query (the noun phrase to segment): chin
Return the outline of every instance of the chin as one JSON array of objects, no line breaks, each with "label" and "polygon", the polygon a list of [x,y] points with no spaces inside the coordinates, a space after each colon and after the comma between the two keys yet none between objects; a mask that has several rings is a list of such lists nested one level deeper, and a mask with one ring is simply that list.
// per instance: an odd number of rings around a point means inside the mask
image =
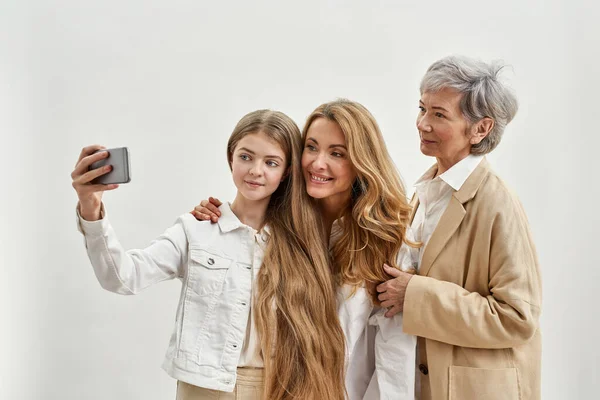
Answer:
[{"label": "chin", "polygon": [[427,156],[435,157],[435,153],[429,149],[428,149],[426,145],[421,144],[420,147],[421,153]]},{"label": "chin", "polygon": [[271,194],[260,193],[242,190],[240,192],[245,199],[252,201],[259,201],[264,199],[270,196]]},{"label": "chin", "polygon": [[309,186],[307,186],[307,194],[311,197],[315,199],[321,199],[327,197],[328,197],[328,193],[326,193],[323,191],[313,187]]}]

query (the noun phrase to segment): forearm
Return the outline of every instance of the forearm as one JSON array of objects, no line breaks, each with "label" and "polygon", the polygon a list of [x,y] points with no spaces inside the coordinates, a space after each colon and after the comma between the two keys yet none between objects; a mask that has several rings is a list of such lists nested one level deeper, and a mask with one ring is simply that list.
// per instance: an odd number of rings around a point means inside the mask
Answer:
[{"label": "forearm", "polygon": [[128,295],[135,294],[148,287],[161,281],[174,278],[183,264],[184,247],[186,242],[185,235],[181,226],[177,224],[171,228],[149,246],[144,249],[126,251],[120,243],[108,219],[104,218],[96,222],[80,221],[80,229],[84,235],[87,252],[97,278],[103,288],[112,292]]}]

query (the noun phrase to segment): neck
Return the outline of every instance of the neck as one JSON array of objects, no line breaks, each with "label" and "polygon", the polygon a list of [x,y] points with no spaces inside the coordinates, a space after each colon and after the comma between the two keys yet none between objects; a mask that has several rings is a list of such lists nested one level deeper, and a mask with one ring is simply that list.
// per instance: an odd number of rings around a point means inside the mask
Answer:
[{"label": "neck", "polygon": [[265,216],[268,205],[269,204],[270,196],[264,199],[258,200],[249,200],[238,192],[235,199],[231,205],[231,210],[242,223],[253,228],[257,231],[261,229],[264,223]]},{"label": "neck", "polygon": [[451,168],[456,164],[465,158],[470,154],[470,147],[468,152],[462,152],[457,154],[450,158],[436,158],[438,166],[438,171],[437,169],[436,177],[442,174]]},{"label": "neck", "polygon": [[325,228],[327,241],[331,234],[333,222],[342,216],[342,213],[350,201],[350,193],[340,194],[317,200]]}]

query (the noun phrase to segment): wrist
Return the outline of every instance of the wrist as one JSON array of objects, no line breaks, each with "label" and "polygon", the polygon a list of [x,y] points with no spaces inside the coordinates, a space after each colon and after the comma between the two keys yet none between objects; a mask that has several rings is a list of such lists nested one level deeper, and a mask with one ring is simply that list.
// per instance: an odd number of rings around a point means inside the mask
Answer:
[{"label": "wrist", "polygon": [[101,201],[97,201],[91,200],[93,201],[80,201],[78,207],[79,213],[82,218],[87,221],[96,221],[101,219]]}]

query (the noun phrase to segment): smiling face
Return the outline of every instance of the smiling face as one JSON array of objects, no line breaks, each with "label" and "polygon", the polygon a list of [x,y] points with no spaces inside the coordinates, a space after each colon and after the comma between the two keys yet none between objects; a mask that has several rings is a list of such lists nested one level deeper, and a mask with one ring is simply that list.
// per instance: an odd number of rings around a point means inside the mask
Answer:
[{"label": "smiling face", "polygon": [[352,187],[357,175],[349,158],[344,134],[338,123],[322,117],[314,120],[307,130],[302,157],[302,166],[308,194],[313,198],[337,201],[349,201]]},{"label": "smiling face", "polygon": [[238,142],[233,151],[231,158],[231,166],[234,183],[238,190],[238,193],[249,200],[257,201],[268,199],[278,187],[285,175],[287,162],[284,152],[276,142],[262,133],[253,133],[246,135]]},{"label": "smiling face", "polygon": [[475,138],[471,132],[471,126],[463,115],[460,108],[461,94],[453,89],[445,88],[437,92],[431,93],[423,93],[419,102],[419,113],[417,119],[417,126],[421,141],[420,148],[423,154],[437,158],[439,164],[447,169],[470,154],[472,144],[477,143],[482,139]]}]

